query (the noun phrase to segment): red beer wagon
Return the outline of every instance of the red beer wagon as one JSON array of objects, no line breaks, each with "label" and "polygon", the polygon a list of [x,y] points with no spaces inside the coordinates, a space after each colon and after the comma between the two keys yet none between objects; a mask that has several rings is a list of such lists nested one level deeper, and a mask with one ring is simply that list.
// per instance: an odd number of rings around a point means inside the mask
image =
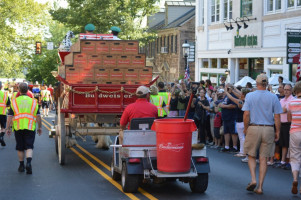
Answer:
[{"label": "red beer wagon", "polygon": [[72,146],[73,135],[83,138],[88,135],[107,135],[118,134],[120,118],[126,106],[136,101],[135,93],[136,89],[141,85],[149,86],[155,82],[157,78],[152,81],[152,69],[145,67],[145,54],[138,54],[139,46],[138,41],[115,40],[105,40],[111,35],[88,34],[89,37],[84,36],[87,34],[80,34],[80,38],[75,44],[71,46],[70,51],[58,51],[62,62],[57,71],[52,73],[60,83],[59,93],[57,99],[57,117],[55,129],[56,150],[58,154],[60,164],[65,164],[65,154],[66,148]]}]

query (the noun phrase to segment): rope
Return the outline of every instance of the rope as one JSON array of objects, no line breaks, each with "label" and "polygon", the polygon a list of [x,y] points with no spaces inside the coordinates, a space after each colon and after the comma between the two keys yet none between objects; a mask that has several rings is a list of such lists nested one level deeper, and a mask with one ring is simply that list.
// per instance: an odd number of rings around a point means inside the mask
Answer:
[{"label": "rope", "polygon": [[100,90],[97,85],[94,90],[88,91],[78,91],[71,88],[73,87],[66,85],[67,86],[66,88],[66,92],[69,92],[70,91],[76,94],[88,94],[98,92],[102,93],[109,94],[124,93],[132,95],[135,95],[135,93],[132,93],[125,90],[124,87],[121,87],[121,89],[116,91],[108,91]]}]

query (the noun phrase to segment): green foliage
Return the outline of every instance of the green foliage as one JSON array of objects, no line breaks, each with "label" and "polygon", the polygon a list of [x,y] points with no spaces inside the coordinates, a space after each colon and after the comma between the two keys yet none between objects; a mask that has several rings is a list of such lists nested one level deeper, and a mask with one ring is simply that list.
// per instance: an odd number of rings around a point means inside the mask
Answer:
[{"label": "green foliage", "polygon": [[32,65],[29,67],[28,72],[26,75],[26,80],[33,82],[37,81],[41,84],[43,80],[45,84],[53,84],[58,81],[52,76],[51,71],[53,71],[57,70],[59,57],[58,59],[58,57],[57,50],[51,50],[47,51],[43,51],[41,55],[35,55],[33,56]]},{"label": "green foliage", "polygon": [[69,4],[69,8],[59,8],[50,12],[54,19],[64,24],[71,29],[75,34],[84,32],[84,28],[86,24],[91,23],[95,25],[96,27],[95,33],[108,33],[111,26],[119,26],[122,31],[119,35],[120,39],[131,40],[141,40],[142,45],[155,37],[155,33],[147,33],[145,27],[142,27],[144,18],[156,12],[158,8],[154,4],[159,0],[67,0]]},{"label": "green foliage", "polygon": [[45,15],[47,15],[46,5],[39,4],[33,0],[0,0],[0,40],[2,44],[0,46],[0,70],[1,68],[0,76],[5,77],[16,77],[22,73],[25,67],[26,69],[31,63],[31,55],[33,54],[35,41],[40,40],[42,36],[43,29],[45,24]]},{"label": "green foliage", "polygon": [[[32,59],[32,64],[28,69],[28,74],[26,75],[26,79],[32,82],[39,81],[37,82],[42,83],[43,80],[45,84],[53,84],[58,81],[52,76],[51,71],[56,71],[58,66],[59,60],[59,58],[58,53],[56,49],[52,50],[47,50],[44,48],[41,55],[34,55]],[[54,47],[58,47],[60,42],[61,42],[68,31],[68,29],[62,24],[58,22],[52,20],[48,20],[48,24],[49,30],[48,36],[43,43],[43,46],[46,46],[46,42],[50,42],[50,41],[54,43]]]},{"label": "green foliage", "polygon": [[178,79],[179,80],[184,79],[184,75],[180,75]]}]

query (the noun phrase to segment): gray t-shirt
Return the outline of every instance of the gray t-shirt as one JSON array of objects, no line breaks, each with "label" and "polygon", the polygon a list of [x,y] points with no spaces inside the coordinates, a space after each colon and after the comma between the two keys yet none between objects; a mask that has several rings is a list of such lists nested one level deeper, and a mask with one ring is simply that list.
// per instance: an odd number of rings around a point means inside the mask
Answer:
[{"label": "gray t-shirt", "polygon": [[277,96],[274,94],[266,90],[257,90],[255,91],[247,94],[246,96],[244,105],[242,109],[244,111],[250,111],[250,122],[251,124],[262,125],[274,125],[274,114],[281,114],[283,111],[280,103]]}]

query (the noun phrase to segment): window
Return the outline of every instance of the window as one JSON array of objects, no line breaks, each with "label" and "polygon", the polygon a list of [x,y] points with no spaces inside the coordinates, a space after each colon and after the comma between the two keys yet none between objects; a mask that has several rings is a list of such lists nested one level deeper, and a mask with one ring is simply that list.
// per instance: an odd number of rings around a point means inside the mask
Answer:
[{"label": "window", "polygon": [[273,58],[269,58],[269,64],[274,65],[282,65],[283,63],[283,58],[281,57],[271,57]]},{"label": "window", "polygon": [[266,0],[267,9],[265,10],[268,12],[274,12],[280,10],[281,10],[281,0]]},{"label": "window", "polygon": [[241,0],[241,17],[246,16],[252,16],[252,0]]},{"label": "window", "polygon": [[217,68],[217,59],[211,59],[211,68]]},{"label": "window", "polygon": [[281,10],[281,0],[275,0],[275,9],[277,10]]},{"label": "window", "polygon": [[203,59],[203,68],[208,68],[209,63],[208,65],[208,59]]},{"label": "window", "polygon": [[158,37],[156,41],[157,49],[157,53],[159,53],[159,39]]},{"label": "window", "polygon": [[211,22],[217,22],[221,20],[219,18],[220,14],[220,0],[211,0]]},{"label": "window", "polygon": [[171,53],[175,52],[174,51],[174,41],[173,40],[174,36],[172,34],[171,39]]},{"label": "window", "polygon": [[273,7],[273,0],[267,0],[267,11],[269,12],[274,10]]},{"label": "window", "polygon": [[175,37],[175,47],[174,52],[177,53],[177,49],[178,43],[177,34]]},{"label": "window", "polygon": [[225,21],[229,21],[232,17],[232,0],[224,0],[224,19]]},{"label": "window", "polygon": [[228,69],[228,59],[226,58],[222,58],[221,61],[221,68],[226,69]]},{"label": "window", "polygon": [[301,6],[301,0],[287,0],[287,8],[296,8],[297,6]]},{"label": "window", "polygon": [[160,38],[160,43],[159,52],[161,52],[162,42],[163,38],[162,40],[162,35]]},{"label": "window", "polygon": [[156,41],[152,42],[152,51],[151,49],[152,53],[152,57],[155,57],[155,46],[156,42],[154,42]]},{"label": "window", "polygon": [[287,7],[289,8],[294,7],[294,1],[296,0],[287,0]]},{"label": "window", "polygon": [[169,44],[170,40],[169,41],[170,37],[168,35],[167,39],[167,43],[166,48],[167,46],[167,51],[170,52],[169,48]]}]

